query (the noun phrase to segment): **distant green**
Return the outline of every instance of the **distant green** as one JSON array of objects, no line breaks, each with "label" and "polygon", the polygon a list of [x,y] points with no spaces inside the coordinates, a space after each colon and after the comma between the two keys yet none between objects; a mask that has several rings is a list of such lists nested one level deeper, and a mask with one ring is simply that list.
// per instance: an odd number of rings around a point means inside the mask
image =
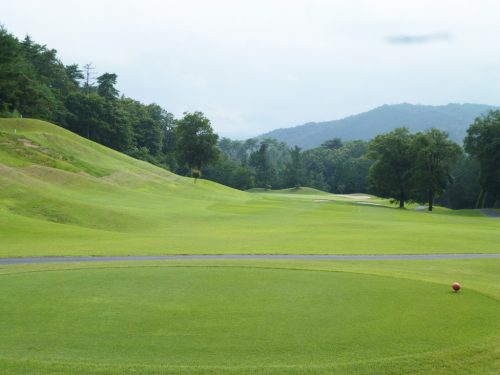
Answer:
[{"label": "distant green", "polygon": [[400,210],[375,197],[329,195],[306,189],[300,194],[288,194],[295,191],[246,193],[204,180],[193,183],[192,179],[178,176],[144,162],[136,160],[80,137],[54,125],[34,120],[0,119],[0,257],[19,256],[222,253],[318,253],[347,254],[404,253],[494,253],[500,251],[500,221],[473,211],[454,211],[439,209],[431,214],[410,209]]}]

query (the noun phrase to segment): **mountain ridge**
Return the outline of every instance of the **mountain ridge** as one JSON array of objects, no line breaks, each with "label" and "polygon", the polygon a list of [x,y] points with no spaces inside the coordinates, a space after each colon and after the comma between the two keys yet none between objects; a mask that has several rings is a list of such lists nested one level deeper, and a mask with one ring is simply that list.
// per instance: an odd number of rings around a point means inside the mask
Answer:
[{"label": "mountain ridge", "polygon": [[335,120],[318,122],[310,122],[292,127],[278,129],[262,134],[256,138],[273,138],[286,143],[290,146],[298,146],[304,149],[308,149],[320,146],[324,141],[337,137],[347,140],[369,140],[378,134],[390,131],[397,127],[406,126],[413,132],[426,130],[432,126],[448,132],[452,140],[461,144],[469,126],[475,119],[491,110],[498,109],[498,106],[468,103],[450,103],[446,105],[437,106],[403,103],[398,104],[386,104],[368,111]]}]

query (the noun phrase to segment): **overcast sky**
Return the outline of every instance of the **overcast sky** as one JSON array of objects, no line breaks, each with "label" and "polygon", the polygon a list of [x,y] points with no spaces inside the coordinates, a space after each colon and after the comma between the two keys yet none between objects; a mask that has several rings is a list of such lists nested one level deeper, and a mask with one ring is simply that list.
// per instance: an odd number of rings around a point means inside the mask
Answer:
[{"label": "overcast sky", "polygon": [[185,111],[200,110],[206,114],[219,134],[233,138],[247,138],[273,129],[292,126],[311,121],[326,121],[365,111],[380,105],[404,102],[435,105],[458,101],[500,105],[500,21],[500,0],[336,0],[163,0],[120,1],[102,0],[0,0],[0,22],[12,33],[21,38],[28,34],[36,41],[58,50],[59,56],[65,64],[93,62],[98,73],[113,72],[118,75],[118,89],[126,95],[146,103],[156,102],[179,117]]}]

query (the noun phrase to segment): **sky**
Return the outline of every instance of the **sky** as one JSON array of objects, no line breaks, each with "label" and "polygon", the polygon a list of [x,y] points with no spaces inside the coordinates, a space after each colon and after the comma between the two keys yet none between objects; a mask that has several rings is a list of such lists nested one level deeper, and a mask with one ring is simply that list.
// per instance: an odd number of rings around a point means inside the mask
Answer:
[{"label": "sky", "polygon": [[96,67],[95,73],[113,72],[118,75],[118,89],[125,95],[145,103],[155,102],[180,118],[185,111],[202,111],[211,121],[217,134],[235,139],[246,139],[274,129],[293,126],[313,121],[327,121],[366,111],[384,104],[408,103],[436,105],[458,103],[500,104],[500,50],[498,44],[500,33],[500,0],[183,0],[84,0],[0,0],[0,24],[20,39],[29,34],[33,40],[56,50],[63,63],[83,65],[90,62]]}]

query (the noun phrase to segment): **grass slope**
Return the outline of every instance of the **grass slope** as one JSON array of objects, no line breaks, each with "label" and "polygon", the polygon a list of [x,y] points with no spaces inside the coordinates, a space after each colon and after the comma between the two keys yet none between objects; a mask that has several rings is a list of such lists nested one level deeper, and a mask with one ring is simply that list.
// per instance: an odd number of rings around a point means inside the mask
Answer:
[{"label": "grass slope", "polygon": [[218,253],[438,253],[476,252],[489,253],[500,252],[498,237],[500,220],[466,212],[442,210],[433,214],[358,204],[358,201],[385,204],[382,200],[329,195],[314,190],[286,191],[275,193],[253,193],[241,192],[204,180],[193,183],[192,179],[181,177],[141,161],[136,160],[80,137],[54,125],[34,120],[0,119],[0,257],[19,256]]},{"label": "grass slope", "polygon": [[[44,374],[117,374],[121,373],[164,374],[212,373],[235,374],[267,373],[272,374],[334,373],[341,374],[495,374],[499,371],[500,323],[499,259],[483,260],[346,262],[290,261],[174,261],[113,264],[55,264],[10,266],[0,270],[0,332],[0,368],[3,374],[39,373]],[[451,293],[450,282],[459,279],[464,287],[460,293]]]}]

